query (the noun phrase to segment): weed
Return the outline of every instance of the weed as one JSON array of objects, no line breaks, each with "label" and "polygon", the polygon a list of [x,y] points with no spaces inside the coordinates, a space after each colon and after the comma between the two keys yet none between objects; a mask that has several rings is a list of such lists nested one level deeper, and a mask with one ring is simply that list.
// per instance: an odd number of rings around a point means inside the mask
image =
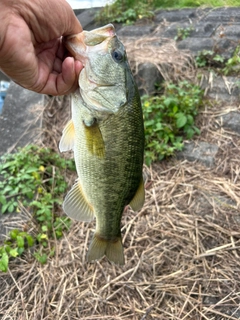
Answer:
[{"label": "weed", "polygon": [[16,229],[9,232],[7,241],[5,239],[4,245],[0,247],[0,270],[6,272],[8,269],[8,265],[10,257],[15,258],[23,253],[25,249],[33,246],[35,242],[33,237],[29,234],[27,232],[21,231]]},{"label": "weed", "polygon": [[[212,7],[231,6],[238,5],[238,0],[197,0],[199,1],[191,0],[171,0],[173,1],[165,0],[144,0],[140,1],[136,0],[115,0],[111,5],[107,5],[98,12],[96,16],[97,21],[102,24],[112,22],[118,22],[128,24],[130,24],[134,22],[138,19],[146,18],[151,19],[154,17],[154,10],[162,8],[177,8],[194,7],[198,7],[204,5]],[[185,31],[181,31],[186,38],[188,36]]]},{"label": "weed", "polygon": [[204,67],[221,67],[224,65],[225,59],[220,55],[211,50],[204,50],[200,52],[199,52],[195,59],[196,61],[197,67],[201,68]]},{"label": "weed", "polygon": [[165,94],[161,96],[149,97],[143,97],[143,108],[145,131],[145,139],[146,143],[145,152],[145,161],[148,166],[153,161],[161,160],[166,157],[173,155],[175,151],[183,149],[183,138],[191,139],[195,133],[199,134],[200,130],[194,125],[194,120],[198,112],[198,110],[202,102],[203,94],[202,90],[196,85],[192,84],[187,81],[181,81],[178,85],[171,83],[166,86]]},{"label": "weed", "polygon": [[6,271],[7,269],[9,258],[21,255],[25,249],[34,245],[40,247],[41,255],[38,251],[34,253],[35,258],[40,262],[47,261],[42,257],[49,256],[48,240],[61,237],[64,231],[70,227],[70,218],[57,216],[57,211],[61,203],[62,195],[66,190],[67,184],[64,178],[64,173],[67,169],[74,170],[75,168],[74,161],[62,159],[58,154],[47,148],[40,148],[34,145],[30,145],[21,149],[17,153],[6,155],[1,158],[0,169],[1,174],[0,189],[0,213],[20,212],[19,203],[28,209],[32,214],[37,226],[37,233],[34,237],[26,232],[18,230],[11,231],[8,238],[0,248],[0,270]]},{"label": "weed", "polygon": [[178,28],[177,31],[177,35],[174,39],[176,40],[174,41],[180,41],[185,39],[189,37],[191,33],[194,29],[191,27],[187,27],[189,28]]},{"label": "weed", "polygon": [[240,71],[240,45],[238,46],[237,46],[234,52],[232,57],[229,59],[227,61],[223,70],[224,75],[239,75]]},{"label": "weed", "polygon": [[127,3],[131,1],[116,1],[111,5],[109,6],[107,5],[98,12],[96,16],[96,20],[100,23],[105,23],[114,22],[126,24],[128,25],[134,23],[136,20],[145,18],[150,19],[154,18],[154,14],[151,10],[148,2],[144,3],[145,2],[138,2],[133,4],[129,7]]},{"label": "weed", "polygon": [[232,57],[227,60],[223,57],[220,55],[211,50],[204,50],[199,53],[196,58],[196,63],[199,68],[207,67],[211,67],[215,68],[216,73],[223,75],[230,76],[228,75],[235,76],[239,75],[240,71],[240,46],[237,46],[234,52]]}]

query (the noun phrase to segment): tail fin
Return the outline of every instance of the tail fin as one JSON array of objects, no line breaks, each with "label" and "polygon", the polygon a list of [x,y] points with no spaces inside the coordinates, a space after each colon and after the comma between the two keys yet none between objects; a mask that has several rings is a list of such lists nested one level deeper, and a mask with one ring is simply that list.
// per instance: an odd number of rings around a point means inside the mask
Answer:
[{"label": "tail fin", "polygon": [[113,240],[106,240],[101,238],[96,234],[94,234],[92,241],[90,245],[87,257],[88,262],[99,259],[105,255],[110,261],[116,263],[114,264],[124,265],[124,256],[122,242],[120,237],[117,238]]}]

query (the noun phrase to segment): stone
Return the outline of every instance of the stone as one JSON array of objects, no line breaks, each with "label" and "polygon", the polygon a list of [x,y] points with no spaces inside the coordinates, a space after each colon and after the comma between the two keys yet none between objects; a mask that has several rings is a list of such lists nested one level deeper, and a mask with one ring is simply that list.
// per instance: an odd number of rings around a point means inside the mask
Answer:
[{"label": "stone", "polygon": [[222,27],[220,32],[221,32],[220,36],[225,37],[223,38],[233,39],[237,41],[240,37],[240,23],[236,24],[229,25]]},{"label": "stone", "polygon": [[164,80],[160,72],[154,64],[150,63],[143,63],[138,66],[138,71],[136,77],[135,75],[135,79],[141,95],[146,94],[150,95],[156,92],[156,85],[160,83]]},{"label": "stone", "polygon": [[204,20],[206,21],[215,22],[219,22],[220,24],[224,23],[235,22],[240,22],[239,7],[220,7],[222,8],[218,8],[210,10],[208,14],[205,16]]},{"label": "stone", "polygon": [[239,98],[240,93],[240,89],[238,83],[238,78],[234,77],[225,77],[225,78],[218,76],[214,76],[210,84],[209,81],[205,80],[202,85],[202,88],[206,90],[207,88],[207,96],[216,100],[220,100],[225,101],[229,103],[232,103],[238,100]]},{"label": "stone", "polygon": [[217,28],[215,24],[208,22],[200,22],[193,26],[193,31],[192,31],[190,36],[192,37],[201,38],[207,38],[212,36],[216,30]]},{"label": "stone", "polygon": [[216,40],[215,41],[214,51],[222,56],[226,59],[229,59],[233,54],[235,50],[238,43],[231,40],[227,38],[224,38]]},{"label": "stone", "polygon": [[187,22],[183,22],[185,23],[174,23],[170,24],[170,26],[166,28],[164,32],[163,33],[163,37],[171,38],[175,38],[177,36],[178,32],[178,30],[189,30],[189,37],[192,31],[191,28],[193,28],[193,26]]},{"label": "stone", "polygon": [[196,38],[187,38],[183,40],[178,42],[177,41],[177,45],[178,49],[184,50],[188,50],[192,51],[195,55],[203,50],[213,50],[214,46],[214,40],[210,38],[202,38],[204,39]]},{"label": "stone", "polygon": [[224,127],[228,128],[237,133],[240,134],[240,112],[234,111],[232,111],[227,114],[226,114],[221,117],[222,119],[223,127]]},{"label": "stone", "polygon": [[183,151],[177,153],[177,158],[180,159],[184,159],[191,162],[196,161],[197,161],[203,164],[208,167],[213,167],[215,162],[215,157],[219,149],[217,145],[212,144],[205,142],[200,141],[196,144],[195,142],[185,143]]},{"label": "stone", "polygon": [[139,26],[137,25],[132,25],[128,26],[125,26],[120,29],[117,34],[118,34],[119,37],[142,37],[147,35],[153,32],[153,31],[155,27],[152,25]]},{"label": "stone", "polygon": [[155,16],[155,22],[157,23],[162,22],[165,20],[171,22],[185,21],[189,21],[197,17],[197,13],[196,9],[187,8],[185,9],[166,10],[162,10],[156,11]]},{"label": "stone", "polygon": [[44,95],[39,94],[28,90],[21,87],[13,82],[11,82],[10,86],[7,93],[4,104],[1,116],[0,117],[0,135],[1,139],[0,150],[0,155],[15,150],[16,147],[23,146],[34,141],[36,135],[41,127],[41,116],[44,106]]}]

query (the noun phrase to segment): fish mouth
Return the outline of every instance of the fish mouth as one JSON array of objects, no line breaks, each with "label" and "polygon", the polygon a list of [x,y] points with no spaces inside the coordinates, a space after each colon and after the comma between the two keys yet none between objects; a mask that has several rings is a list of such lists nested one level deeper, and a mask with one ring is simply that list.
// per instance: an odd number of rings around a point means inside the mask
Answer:
[{"label": "fish mouth", "polygon": [[116,113],[122,105],[126,103],[126,99],[125,89],[119,83],[118,77],[112,78],[107,75],[108,66],[115,63],[111,53],[118,40],[116,34],[114,26],[111,23],[105,26],[91,31],[83,31],[78,34],[68,36],[63,38],[63,43],[67,49],[74,58],[82,63],[84,67],[81,71],[78,79],[79,87],[78,91],[86,106],[93,110],[108,113]]},{"label": "fish mouth", "polygon": [[100,52],[107,52],[109,42],[116,34],[114,26],[111,24],[107,24],[109,25],[90,31],[83,31],[77,34],[63,37],[63,43],[66,48],[75,59],[81,61],[85,67],[86,61],[88,58],[88,54],[95,51]]}]

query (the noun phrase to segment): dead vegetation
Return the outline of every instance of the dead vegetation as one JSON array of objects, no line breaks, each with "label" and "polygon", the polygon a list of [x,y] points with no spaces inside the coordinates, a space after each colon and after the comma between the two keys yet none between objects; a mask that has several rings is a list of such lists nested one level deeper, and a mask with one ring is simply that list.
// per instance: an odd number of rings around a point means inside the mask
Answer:
[{"label": "dead vegetation", "polygon": [[190,52],[186,50],[182,51],[178,50],[175,40],[167,38],[163,38],[158,35],[158,27],[152,34],[144,37],[138,38],[137,39],[128,37],[127,38],[121,37],[121,39],[125,46],[129,61],[131,65],[132,70],[136,73],[138,73],[138,69],[141,64],[145,64],[147,63],[154,64],[159,71],[163,79],[168,82],[173,81],[177,81],[188,80],[194,82],[196,75],[196,67],[195,62]]},{"label": "dead vegetation", "polygon": [[[17,319],[26,320],[72,320],[76,319],[93,320],[115,320],[119,319],[144,320],[158,319],[167,320],[223,320],[240,318],[240,282],[239,278],[240,262],[240,232],[239,228],[240,216],[239,212],[240,202],[239,137],[221,128],[221,113],[226,111],[226,106],[207,103],[198,120],[202,128],[202,135],[196,139],[217,143],[219,147],[215,168],[210,169],[195,163],[170,159],[164,161],[149,168],[143,168],[146,178],[146,203],[140,212],[125,211],[122,221],[122,233],[125,250],[126,266],[120,267],[110,264],[105,258],[89,265],[85,259],[87,248],[95,227],[95,223],[74,223],[69,233],[56,243],[56,255],[45,265],[40,265],[29,254],[11,263],[9,273],[0,274],[1,291],[0,302],[0,315],[3,320]],[[44,114],[46,126],[44,143],[48,142],[56,151],[62,128],[69,118],[68,98],[52,98],[46,106]]]}]

